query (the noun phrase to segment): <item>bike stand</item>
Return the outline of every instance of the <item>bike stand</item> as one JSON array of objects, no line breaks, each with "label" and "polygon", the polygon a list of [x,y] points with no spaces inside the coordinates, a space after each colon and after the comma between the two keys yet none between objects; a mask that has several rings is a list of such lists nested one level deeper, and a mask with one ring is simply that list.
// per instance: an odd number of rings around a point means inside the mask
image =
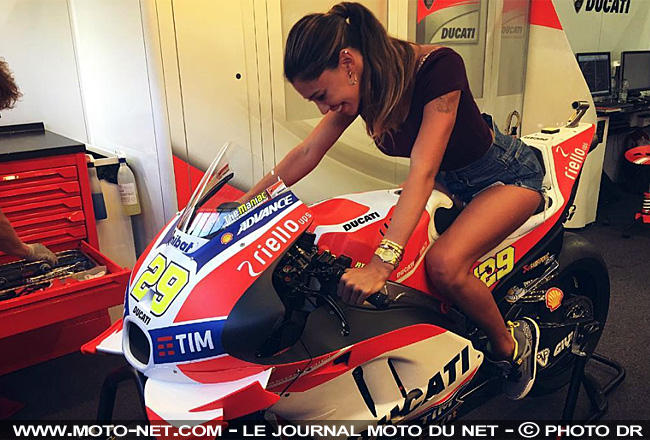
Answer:
[{"label": "bike stand", "polygon": [[147,420],[146,406],[144,400],[144,386],[146,379],[142,374],[129,365],[125,365],[108,374],[103,383],[98,405],[97,418],[97,422],[109,422],[113,420],[113,414],[117,390],[121,383],[131,380],[135,383],[144,417],[144,420]]},{"label": "bike stand", "polygon": [[632,237],[630,231],[634,229],[636,226],[650,223],[645,220],[646,217],[642,217],[637,215],[637,217],[623,229],[621,234],[623,238],[628,238]]},{"label": "bike stand", "polygon": [[583,386],[591,404],[592,412],[586,421],[592,421],[600,419],[608,410],[608,404],[607,395],[624,380],[626,373],[625,368],[620,364],[597,353],[593,353],[590,359],[610,367],[616,371],[616,376],[612,379],[604,386],[600,386],[594,378],[584,371],[588,358],[584,356],[579,357],[575,363],[563,412],[562,422],[568,422],[573,421],[575,409],[581,385]]}]

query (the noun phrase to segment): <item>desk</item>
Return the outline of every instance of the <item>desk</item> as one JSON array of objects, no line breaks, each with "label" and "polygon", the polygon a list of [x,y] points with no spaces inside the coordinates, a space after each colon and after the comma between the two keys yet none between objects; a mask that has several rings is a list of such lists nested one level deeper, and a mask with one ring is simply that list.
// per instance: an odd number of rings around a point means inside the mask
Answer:
[{"label": "desk", "polygon": [[620,158],[624,148],[623,141],[630,133],[645,128],[638,126],[631,126],[631,122],[638,122],[637,116],[643,114],[650,114],[650,101],[644,101],[636,102],[631,106],[621,108],[617,107],[601,108],[596,103],[596,108],[599,119],[606,120],[607,124],[604,136],[607,140],[603,168],[608,177],[614,182],[618,182],[618,166]]},{"label": "desk", "polygon": [[635,102],[629,103],[624,107],[599,107],[597,102],[595,105],[598,116],[606,117],[610,118],[609,129],[610,134],[617,134],[622,132],[626,134],[629,133],[631,128],[638,128],[642,128],[637,126],[631,127],[630,124],[635,119],[635,115],[644,114],[650,114],[650,100],[643,100]]}]

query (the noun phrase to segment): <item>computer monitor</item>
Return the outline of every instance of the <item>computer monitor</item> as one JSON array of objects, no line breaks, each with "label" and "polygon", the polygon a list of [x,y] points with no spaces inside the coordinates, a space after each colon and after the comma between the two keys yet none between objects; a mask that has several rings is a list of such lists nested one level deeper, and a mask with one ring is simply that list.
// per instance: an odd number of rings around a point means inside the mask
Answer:
[{"label": "computer monitor", "polygon": [[590,53],[580,53],[576,54],[577,60],[581,70],[593,97],[603,97],[611,95],[611,61],[610,52],[594,52]]},{"label": "computer monitor", "polygon": [[638,92],[648,90],[650,90],[650,51],[625,51],[621,53],[621,66],[620,81],[627,80],[629,85],[628,92]]}]

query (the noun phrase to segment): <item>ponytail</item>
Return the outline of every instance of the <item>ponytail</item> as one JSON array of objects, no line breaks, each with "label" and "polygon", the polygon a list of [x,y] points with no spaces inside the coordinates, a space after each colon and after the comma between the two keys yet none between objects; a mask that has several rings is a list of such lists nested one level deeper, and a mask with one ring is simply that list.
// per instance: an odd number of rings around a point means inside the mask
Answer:
[{"label": "ponytail", "polygon": [[343,2],[336,5],[326,14],[311,14],[304,17],[295,24],[289,34],[286,45],[284,63],[285,77],[292,83],[297,80],[306,81],[316,80],[327,69],[334,69],[338,66],[340,50],[350,47],[358,50],[364,58],[364,70],[360,83],[360,114],[365,122],[368,134],[380,143],[385,134],[398,128],[408,114],[408,99],[404,99],[415,67],[415,54],[409,43],[389,36],[383,26],[367,8],[358,3]]}]

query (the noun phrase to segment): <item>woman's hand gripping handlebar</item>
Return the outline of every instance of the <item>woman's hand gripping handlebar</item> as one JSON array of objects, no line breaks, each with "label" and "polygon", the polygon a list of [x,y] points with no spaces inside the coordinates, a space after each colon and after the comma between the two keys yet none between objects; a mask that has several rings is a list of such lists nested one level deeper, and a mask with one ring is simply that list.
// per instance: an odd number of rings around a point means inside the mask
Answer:
[{"label": "woman's hand gripping handlebar", "polygon": [[[386,285],[383,289],[386,293],[380,291],[372,294],[366,298],[367,302],[379,309],[387,308],[390,304],[391,300],[387,293]],[[335,270],[335,279],[337,284],[338,284],[346,269],[350,267],[352,260],[346,256],[341,256],[337,259],[337,263]],[[338,297],[335,290],[331,289],[332,294]]]}]

